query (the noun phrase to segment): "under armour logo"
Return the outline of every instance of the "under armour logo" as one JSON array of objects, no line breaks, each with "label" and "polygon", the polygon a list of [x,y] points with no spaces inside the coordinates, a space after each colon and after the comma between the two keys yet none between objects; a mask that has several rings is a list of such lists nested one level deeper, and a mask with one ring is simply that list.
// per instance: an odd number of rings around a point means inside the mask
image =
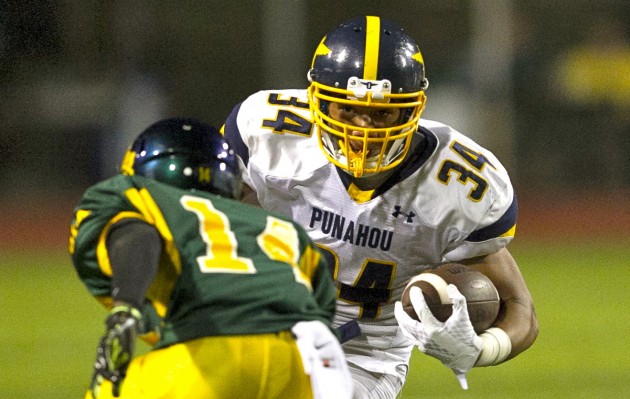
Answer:
[{"label": "under armour logo", "polygon": [[413,223],[413,218],[417,215],[412,211],[408,214],[401,211],[401,206],[396,205],[394,208],[395,208],[395,212],[392,213],[392,217],[393,215],[397,219],[399,215],[403,215],[407,218],[405,222],[408,223]]}]

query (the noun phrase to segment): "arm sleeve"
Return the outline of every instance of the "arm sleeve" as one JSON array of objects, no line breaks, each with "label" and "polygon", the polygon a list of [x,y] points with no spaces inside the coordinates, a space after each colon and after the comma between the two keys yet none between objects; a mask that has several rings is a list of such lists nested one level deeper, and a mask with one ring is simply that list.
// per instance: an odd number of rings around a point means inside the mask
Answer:
[{"label": "arm sleeve", "polygon": [[126,219],[119,222],[112,226],[107,238],[106,243],[112,269],[112,297],[114,301],[123,301],[137,308],[142,308],[145,300],[146,292],[157,274],[162,246],[162,241],[157,230],[152,226],[142,221]]}]

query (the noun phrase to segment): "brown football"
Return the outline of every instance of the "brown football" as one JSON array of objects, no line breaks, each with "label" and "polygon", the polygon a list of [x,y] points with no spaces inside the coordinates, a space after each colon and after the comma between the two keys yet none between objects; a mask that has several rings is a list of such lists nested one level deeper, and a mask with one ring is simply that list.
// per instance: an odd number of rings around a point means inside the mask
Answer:
[{"label": "brown football", "polygon": [[447,284],[454,284],[466,298],[468,311],[473,327],[478,334],[489,328],[495,321],[499,312],[500,300],[497,290],[491,280],[479,271],[459,263],[445,263],[424,271],[411,279],[403,292],[401,300],[404,309],[413,319],[420,320],[409,299],[409,291],[411,287],[418,286],[422,291],[426,302],[434,316],[443,323],[452,315],[452,305],[446,291]]}]

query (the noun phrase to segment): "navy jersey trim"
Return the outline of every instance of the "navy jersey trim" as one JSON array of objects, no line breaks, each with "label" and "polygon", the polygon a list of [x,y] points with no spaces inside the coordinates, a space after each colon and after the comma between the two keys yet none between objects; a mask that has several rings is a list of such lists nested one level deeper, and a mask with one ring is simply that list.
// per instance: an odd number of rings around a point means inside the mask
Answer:
[{"label": "navy jersey trim", "polygon": [[515,226],[518,212],[518,204],[516,196],[514,194],[512,203],[506,211],[497,221],[490,225],[472,232],[466,239],[466,241],[473,242],[480,242],[499,237],[510,230],[511,228]]},{"label": "navy jersey trim", "polygon": [[243,163],[247,166],[249,161],[249,151],[241,136],[237,123],[237,116],[243,103],[242,102],[235,106],[225,122],[223,128],[223,133],[226,140],[232,147],[238,156],[242,159]]}]

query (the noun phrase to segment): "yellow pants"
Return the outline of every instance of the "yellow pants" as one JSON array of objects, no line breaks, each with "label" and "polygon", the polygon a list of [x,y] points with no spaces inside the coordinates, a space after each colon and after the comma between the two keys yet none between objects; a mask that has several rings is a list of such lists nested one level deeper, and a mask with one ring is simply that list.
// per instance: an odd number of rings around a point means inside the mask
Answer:
[{"label": "yellow pants", "polygon": [[[309,376],[305,374],[302,361],[293,337],[288,331],[275,334],[214,337],[207,337],[153,351],[134,359],[130,364],[127,375],[122,385],[120,398],[129,399],[155,399],[159,398],[180,399],[238,399],[258,398],[262,399],[283,398],[298,398],[312,399],[312,392]],[[109,380],[102,384],[97,399],[113,398]],[[93,399],[92,392],[88,391],[84,399]]]}]

